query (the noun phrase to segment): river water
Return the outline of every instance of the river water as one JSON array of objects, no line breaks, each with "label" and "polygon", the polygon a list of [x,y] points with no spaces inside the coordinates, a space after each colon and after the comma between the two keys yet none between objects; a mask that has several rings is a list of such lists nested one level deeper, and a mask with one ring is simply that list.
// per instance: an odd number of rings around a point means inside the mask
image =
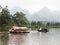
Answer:
[{"label": "river water", "polygon": [[50,31],[46,33],[45,33],[34,31],[30,31],[30,33],[24,33],[16,34],[4,33],[0,33],[0,45],[60,45],[60,29],[58,28],[53,28],[48,30]]}]

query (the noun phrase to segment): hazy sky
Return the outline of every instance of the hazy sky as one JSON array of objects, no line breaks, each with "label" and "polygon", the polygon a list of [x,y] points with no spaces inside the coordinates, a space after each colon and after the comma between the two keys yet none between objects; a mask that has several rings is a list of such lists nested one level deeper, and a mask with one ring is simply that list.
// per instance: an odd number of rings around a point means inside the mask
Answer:
[{"label": "hazy sky", "polygon": [[38,11],[44,7],[48,7],[50,9],[54,11],[55,10],[60,10],[60,0],[0,0],[0,5],[3,6],[3,7],[7,5],[9,7],[7,8],[19,7],[23,9],[27,9],[30,13],[34,13],[34,12]]}]

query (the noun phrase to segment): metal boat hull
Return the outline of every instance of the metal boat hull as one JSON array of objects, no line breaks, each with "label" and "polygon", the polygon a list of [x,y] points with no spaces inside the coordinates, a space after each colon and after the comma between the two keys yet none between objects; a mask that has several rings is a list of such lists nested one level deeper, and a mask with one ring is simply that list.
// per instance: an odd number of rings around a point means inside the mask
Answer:
[{"label": "metal boat hull", "polygon": [[36,30],[39,32],[48,32],[48,30],[47,29],[44,29],[40,30]]}]

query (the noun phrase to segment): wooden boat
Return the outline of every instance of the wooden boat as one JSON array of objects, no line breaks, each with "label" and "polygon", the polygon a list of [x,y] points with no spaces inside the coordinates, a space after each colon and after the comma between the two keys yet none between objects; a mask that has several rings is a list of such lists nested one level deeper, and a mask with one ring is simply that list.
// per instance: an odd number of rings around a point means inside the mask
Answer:
[{"label": "wooden boat", "polygon": [[41,29],[41,28],[36,31],[41,32],[48,32],[48,29],[44,28]]},{"label": "wooden boat", "polygon": [[29,31],[27,27],[22,27],[12,26],[12,28],[8,31],[11,33],[29,33]]}]

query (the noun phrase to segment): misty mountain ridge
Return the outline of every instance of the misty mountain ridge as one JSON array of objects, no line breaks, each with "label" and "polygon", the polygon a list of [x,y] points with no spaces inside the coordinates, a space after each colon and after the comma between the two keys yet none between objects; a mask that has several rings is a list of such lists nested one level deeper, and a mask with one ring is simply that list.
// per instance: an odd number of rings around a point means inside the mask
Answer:
[{"label": "misty mountain ridge", "polygon": [[34,15],[33,13],[31,17],[34,18],[31,20],[38,21],[44,21],[53,22],[51,21],[56,22],[60,22],[60,11],[52,11],[46,7],[45,7],[40,10],[40,11],[34,13]]},{"label": "misty mountain ridge", "polygon": [[30,21],[46,21],[51,22],[52,21],[56,22],[60,22],[60,11],[52,11],[46,7],[43,8],[37,12],[36,12],[32,14],[30,14],[28,10],[24,9],[24,10],[18,7],[13,7],[15,8],[10,9],[11,14],[14,14],[16,12],[24,12],[22,13],[26,14],[27,19]]}]

